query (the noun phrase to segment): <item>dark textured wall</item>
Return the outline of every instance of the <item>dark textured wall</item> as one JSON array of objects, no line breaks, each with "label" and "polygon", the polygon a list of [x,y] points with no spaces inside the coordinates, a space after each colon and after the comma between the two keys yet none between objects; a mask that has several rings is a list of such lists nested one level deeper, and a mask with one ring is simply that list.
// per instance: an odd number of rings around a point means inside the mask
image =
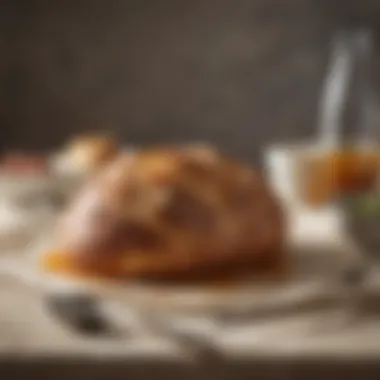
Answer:
[{"label": "dark textured wall", "polygon": [[208,140],[220,145],[229,152],[255,160],[262,145],[271,141],[309,136],[314,131],[317,102],[326,60],[327,43],[332,27],[328,13],[320,7],[322,2],[307,0],[200,0],[157,1],[152,0],[24,1],[3,1],[0,19],[0,105],[1,140],[3,148],[52,149],[67,136],[83,130],[109,128],[119,139],[137,144],[167,141]]}]

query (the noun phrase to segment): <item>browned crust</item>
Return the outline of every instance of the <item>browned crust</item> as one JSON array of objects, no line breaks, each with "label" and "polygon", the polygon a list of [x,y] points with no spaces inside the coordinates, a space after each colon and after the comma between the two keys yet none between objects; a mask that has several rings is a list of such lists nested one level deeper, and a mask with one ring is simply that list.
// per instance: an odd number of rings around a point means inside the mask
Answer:
[{"label": "browned crust", "polygon": [[[162,148],[145,150],[134,156],[123,156],[113,162],[90,183],[78,197],[64,220],[61,230],[61,248],[45,256],[43,266],[48,271],[122,278],[180,278],[210,275],[229,267],[252,268],[253,272],[278,266],[283,261],[284,251],[285,225],[283,212],[264,180],[251,168],[228,159],[212,149],[192,147],[184,149]],[[93,203],[88,210],[83,208],[91,198]],[[81,235],[81,228],[86,232]]]}]

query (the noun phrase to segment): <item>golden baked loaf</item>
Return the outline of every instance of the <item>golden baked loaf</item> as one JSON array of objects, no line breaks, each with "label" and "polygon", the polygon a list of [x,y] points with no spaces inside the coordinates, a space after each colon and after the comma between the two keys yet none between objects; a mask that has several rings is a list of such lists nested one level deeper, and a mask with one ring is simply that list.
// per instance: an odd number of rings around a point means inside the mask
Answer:
[{"label": "golden baked loaf", "polygon": [[219,267],[240,264],[256,269],[276,266],[282,259],[284,252],[285,225],[282,210],[264,180],[251,168],[227,158],[211,148],[194,146],[187,148],[160,148],[143,150],[132,155],[121,155],[89,182],[77,197],[63,219],[59,231],[57,250],[44,255],[43,266],[48,271],[103,276],[109,276],[113,278],[151,278],[180,277],[199,271],[210,273]]}]

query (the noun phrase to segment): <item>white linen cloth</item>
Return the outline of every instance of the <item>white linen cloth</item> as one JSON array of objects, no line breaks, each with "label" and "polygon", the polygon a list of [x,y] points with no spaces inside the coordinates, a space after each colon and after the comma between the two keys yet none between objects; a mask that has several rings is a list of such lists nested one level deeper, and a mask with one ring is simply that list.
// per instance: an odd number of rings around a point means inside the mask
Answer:
[{"label": "white linen cloth", "polygon": [[[21,211],[3,199],[0,210],[0,349],[25,353],[64,352],[80,352],[92,355],[106,352],[123,355],[132,354],[144,355],[144,346],[149,354],[180,355],[184,347],[176,340],[175,335],[159,331],[160,327],[150,325],[145,316],[157,316],[160,323],[173,331],[202,336],[227,355],[268,355],[277,353],[292,355],[318,355],[325,353],[333,355],[359,355],[380,354],[380,338],[377,317],[360,318],[354,323],[349,320],[344,298],[346,294],[342,289],[337,277],[348,259],[349,247],[340,229],[339,218],[332,211],[313,215],[301,210],[291,216],[293,231],[292,236],[294,273],[290,279],[283,283],[269,284],[253,284],[239,290],[225,292],[203,289],[163,289],[141,285],[109,286],[101,289],[110,316],[132,331],[133,339],[128,334],[118,342],[111,341],[90,345],[78,336],[74,339],[66,335],[57,321],[48,316],[43,306],[43,295],[48,290],[67,290],[78,285],[42,276],[35,264],[35,255],[47,248],[56,216],[50,211]],[[380,272],[374,267],[372,278],[362,294],[380,302]],[[218,319],[227,310],[238,316],[233,319]],[[330,307],[325,309],[318,306],[323,301],[330,301]],[[297,245],[303,247],[319,248],[296,252]],[[301,313],[296,311],[309,303],[310,307]],[[267,318],[264,309],[269,311]]]}]

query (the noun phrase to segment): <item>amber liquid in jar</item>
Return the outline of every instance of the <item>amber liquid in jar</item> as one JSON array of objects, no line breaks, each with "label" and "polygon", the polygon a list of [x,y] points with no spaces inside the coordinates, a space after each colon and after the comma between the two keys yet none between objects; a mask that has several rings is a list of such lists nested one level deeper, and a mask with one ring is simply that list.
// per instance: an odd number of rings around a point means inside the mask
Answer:
[{"label": "amber liquid in jar", "polygon": [[304,160],[303,169],[301,175],[301,197],[309,206],[318,207],[328,204],[347,194],[368,190],[374,187],[378,183],[378,179],[380,164],[380,149],[362,149],[349,147],[334,150],[317,157],[309,158]]}]

